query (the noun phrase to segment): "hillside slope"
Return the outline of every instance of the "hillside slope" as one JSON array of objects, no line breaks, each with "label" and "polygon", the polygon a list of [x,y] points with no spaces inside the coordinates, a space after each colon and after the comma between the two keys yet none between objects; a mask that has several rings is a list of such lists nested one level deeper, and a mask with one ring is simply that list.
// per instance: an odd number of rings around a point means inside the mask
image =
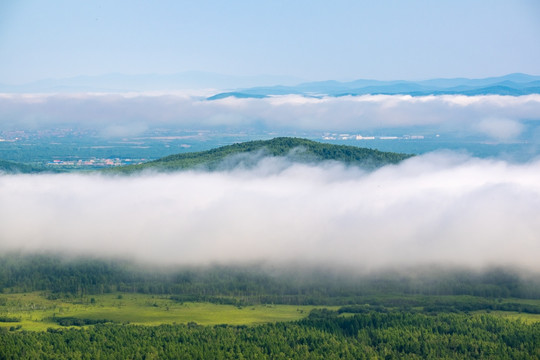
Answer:
[{"label": "hillside slope", "polygon": [[338,161],[350,165],[357,165],[367,169],[371,169],[390,164],[395,164],[414,155],[387,152],[350,146],[327,144],[299,138],[281,137],[268,140],[252,141],[225,146],[202,152],[186,153],[172,155],[153,161],[142,164],[126,166],[107,170],[107,172],[122,173],[130,173],[145,170],[172,171],[195,168],[209,170],[213,170],[241,165],[247,166],[254,165],[262,156],[283,157],[295,162],[311,163],[325,161]]},{"label": "hillside slope", "polygon": [[45,169],[38,167],[30,165],[19,163],[8,161],[0,160],[0,173],[10,173],[8,174],[16,173],[14,174],[21,173],[34,173],[41,172],[45,171]]}]

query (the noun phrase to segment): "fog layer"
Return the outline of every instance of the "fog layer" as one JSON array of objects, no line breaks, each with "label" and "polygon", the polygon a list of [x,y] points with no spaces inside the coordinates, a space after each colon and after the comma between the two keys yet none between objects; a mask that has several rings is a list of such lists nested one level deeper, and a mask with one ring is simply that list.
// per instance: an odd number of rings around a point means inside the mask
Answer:
[{"label": "fog layer", "polygon": [[188,172],[120,177],[74,174],[0,175],[0,250],[53,251],[68,253],[125,256],[162,263],[195,264],[215,262],[298,261],[350,265],[363,269],[383,266],[428,264],[463,265],[477,267],[488,265],[513,265],[539,270],[540,264],[540,162],[516,165],[500,161],[477,159],[449,153],[435,153],[413,158],[397,166],[388,166],[371,173],[331,163],[319,166],[288,163],[286,159],[264,159],[253,169],[238,169],[216,172]]},{"label": "fog layer", "polygon": [[0,120],[4,129],[45,129],[53,127],[77,127],[96,130],[104,136],[132,136],[154,128],[183,129],[213,129],[221,127],[244,129],[251,128],[297,131],[336,131],[359,132],[375,129],[396,128],[421,127],[437,132],[451,132],[455,134],[480,135],[499,141],[508,141],[516,138],[525,130],[527,122],[540,120],[540,95],[514,96],[471,96],[453,95],[417,97],[380,95],[310,98],[295,95],[279,96],[261,99],[239,99],[231,97],[210,102],[203,98],[185,95],[113,94],[47,95],[26,95],[0,94]]}]

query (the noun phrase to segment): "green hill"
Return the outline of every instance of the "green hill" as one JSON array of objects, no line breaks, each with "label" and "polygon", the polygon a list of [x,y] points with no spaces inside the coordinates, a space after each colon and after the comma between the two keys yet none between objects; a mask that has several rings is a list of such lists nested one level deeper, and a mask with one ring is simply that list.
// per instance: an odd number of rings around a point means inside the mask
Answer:
[{"label": "green hill", "polygon": [[195,168],[209,170],[214,170],[242,164],[246,166],[255,165],[262,156],[285,157],[294,162],[311,163],[334,160],[349,165],[356,165],[368,169],[372,169],[389,164],[395,164],[414,155],[386,152],[352,146],[326,144],[300,138],[280,137],[269,140],[251,141],[229,145],[206,151],[172,155],[146,163],[136,165],[132,165],[106,170],[106,172],[123,173],[130,173],[143,170],[174,171]]},{"label": "green hill", "polygon": [[0,173],[32,173],[43,172],[44,170],[45,169],[41,168],[35,166],[8,161],[0,160]]}]

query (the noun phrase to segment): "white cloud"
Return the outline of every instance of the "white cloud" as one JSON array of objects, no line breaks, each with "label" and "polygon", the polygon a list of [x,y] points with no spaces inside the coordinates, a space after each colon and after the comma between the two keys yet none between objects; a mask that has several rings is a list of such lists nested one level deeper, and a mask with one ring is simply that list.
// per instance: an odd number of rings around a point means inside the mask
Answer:
[{"label": "white cloud", "polygon": [[495,139],[504,141],[505,140],[510,140],[515,138],[521,134],[524,128],[524,127],[519,121],[507,119],[495,118],[487,118],[483,119],[477,123],[476,128],[481,132]]},{"label": "white cloud", "polygon": [[245,128],[262,126],[274,130],[331,131],[361,132],[367,130],[391,128],[425,127],[437,132],[449,131],[466,135],[483,135],[496,140],[509,141],[520,135],[524,129],[523,121],[540,120],[540,94],[515,97],[494,95],[469,97],[457,95],[415,97],[407,96],[371,95],[365,96],[315,99],[296,95],[280,96],[263,99],[243,99],[229,98],[213,101],[207,101],[200,97],[174,94],[165,95],[161,94],[83,94],[79,95],[0,95],[0,121],[4,129],[11,128],[49,128],[53,126],[77,126],[96,129],[104,134],[131,135],[149,129],[160,127],[183,129],[211,128],[218,126]]},{"label": "white cloud", "polygon": [[501,161],[482,160],[449,153],[415,157],[397,166],[388,166],[371,173],[334,164],[321,166],[293,165],[284,160],[264,159],[255,169],[214,172],[189,172],[121,177],[73,174],[49,175],[0,175],[0,247],[3,251],[16,249],[60,251],[72,253],[130,256],[152,261],[179,263],[197,263],[269,260],[274,261],[285,260],[350,265],[360,268],[438,263],[472,266],[497,265],[514,265],[539,270],[540,246],[540,162],[516,165]]}]

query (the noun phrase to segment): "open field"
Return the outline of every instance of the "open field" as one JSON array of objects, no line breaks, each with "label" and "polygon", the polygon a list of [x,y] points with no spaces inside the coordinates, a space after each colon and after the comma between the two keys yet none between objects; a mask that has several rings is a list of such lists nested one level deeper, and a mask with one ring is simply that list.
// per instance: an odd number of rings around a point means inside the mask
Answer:
[{"label": "open field", "polygon": [[[0,317],[19,318],[20,322],[0,322],[0,327],[20,327],[25,330],[43,331],[49,328],[61,327],[53,318],[71,318],[97,320],[106,320],[117,323],[126,323],[142,325],[153,325],[195,322],[202,325],[228,324],[233,325],[250,325],[273,322],[297,320],[307,316],[315,306],[285,305],[258,305],[242,307],[198,302],[186,302],[182,303],[172,300],[167,296],[136,294],[114,294],[96,295],[73,299],[60,299],[52,300],[47,298],[46,294],[38,292],[17,294],[6,294],[0,295]],[[330,309],[337,309],[337,307],[326,307]]]},{"label": "open field", "polygon": [[[528,324],[540,323],[540,314],[533,314],[523,313],[512,311],[492,311],[488,313],[488,314],[506,319],[511,320],[516,320],[521,321]],[[485,311],[474,312],[479,313],[485,314]]]},{"label": "open field", "polygon": [[[273,305],[260,305],[240,306],[216,304],[204,302],[178,302],[165,295],[153,295],[126,293],[119,293],[87,296],[80,298],[64,298],[54,299],[42,292],[12,294],[0,294],[0,327],[15,328],[23,330],[44,331],[48,328],[58,328],[62,326],[57,319],[79,319],[91,321],[141,325],[182,324],[193,322],[203,325],[227,324],[232,325],[251,325],[283,321],[292,321],[305,318],[312,309],[324,307],[336,311],[339,306]],[[490,311],[489,314],[511,320],[520,320],[527,323],[540,322],[540,314],[531,314],[512,311]],[[532,305],[540,305],[540,300],[505,299],[501,301],[521,302]],[[447,296],[447,299],[458,299],[462,297]],[[474,311],[473,314],[487,313],[485,311]],[[416,311],[423,311],[419,307]],[[348,316],[346,312],[341,316]]]}]

